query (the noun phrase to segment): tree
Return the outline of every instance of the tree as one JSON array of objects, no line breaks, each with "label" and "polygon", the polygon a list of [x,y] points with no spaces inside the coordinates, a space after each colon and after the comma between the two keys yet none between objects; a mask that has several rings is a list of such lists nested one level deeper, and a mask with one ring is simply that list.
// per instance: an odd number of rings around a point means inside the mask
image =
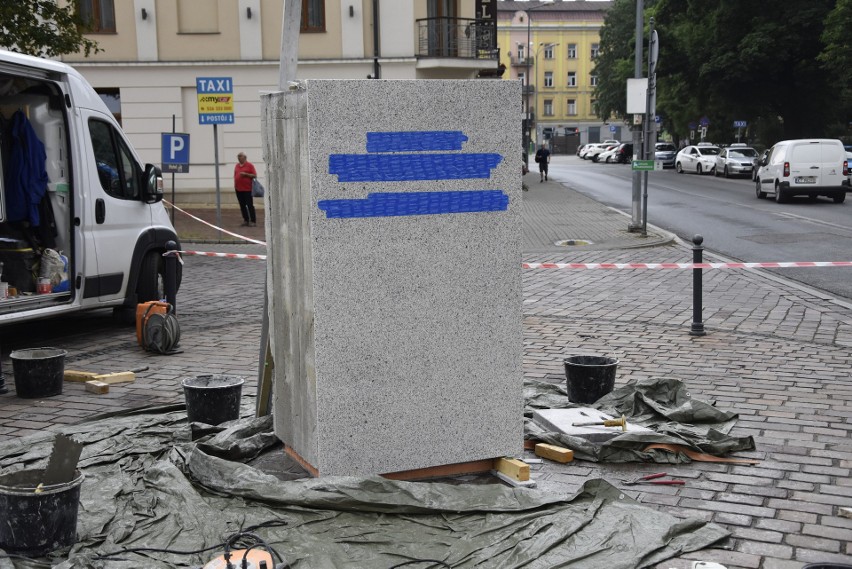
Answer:
[{"label": "tree", "polygon": [[96,42],[83,36],[84,23],[79,19],[73,2],[61,8],[55,0],[4,0],[0,5],[0,47],[14,51],[31,55],[51,57],[67,53],[74,53],[82,50],[86,57],[100,50]]},{"label": "tree", "polygon": [[595,90],[595,111],[598,117],[604,120],[614,117],[623,117],[626,113],[626,79],[634,77],[634,62],[633,58],[635,41],[635,4],[633,0],[615,0],[609,11],[600,32],[601,36],[600,49],[595,62],[594,73],[600,80]]},{"label": "tree", "polygon": [[852,23],[852,0],[837,0],[835,7],[828,15],[825,20],[824,30],[821,37],[824,48],[818,59],[825,70],[835,78],[834,85],[838,91],[844,112],[841,117],[847,125],[852,119],[852,45],[848,40],[849,28]]}]

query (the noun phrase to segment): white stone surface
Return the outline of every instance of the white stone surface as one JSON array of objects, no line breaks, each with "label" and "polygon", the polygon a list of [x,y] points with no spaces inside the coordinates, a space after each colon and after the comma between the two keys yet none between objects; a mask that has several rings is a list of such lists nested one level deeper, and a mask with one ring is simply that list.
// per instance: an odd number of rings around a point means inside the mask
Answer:
[{"label": "white stone surface", "polygon": [[[519,454],[522,450],[523,427],[520,250],[520,86],[514,82],[487,80],[455,81],[307,81],[304,90],[263,95],[264,158],[267,164],[267,240],[269,244],[270,334],[275,364],[275,433],[323,475],[357,475],[387,473]],[[338,175],[330,173],[330,155],[367,155],[367,132],[461,131],[467,138],[460,151],[414,151],[401,154],[499,154],[501,158],[489,177],[427,180],[341,182]],[[509,196],[506,210],[383,217],[329,218],[317,203],[340,199],[365,199],[369,193],[497,191]]]},{"label": "white stone surface", "polygon": [[592,408],[569,408],[567,409],[542,409],[533,411],[533,421],[543,428],[553,432],[561,433],[586,439],[594,443],[602,443],[625,433],[649,433],[653,431],[641,426],[628,423],[625,430],[620,427],[590,426],[573,426],[574,423],[580,423],[610,420],[617,418]]}]

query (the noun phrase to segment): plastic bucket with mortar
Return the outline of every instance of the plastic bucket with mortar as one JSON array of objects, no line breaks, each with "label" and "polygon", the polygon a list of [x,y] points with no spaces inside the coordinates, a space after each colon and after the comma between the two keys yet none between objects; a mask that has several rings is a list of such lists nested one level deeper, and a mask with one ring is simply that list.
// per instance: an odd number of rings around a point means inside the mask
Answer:
[{"label": "plastic bucket with mortar", "polygon": [[240,409],[241,392],[244,378],[235,376],[217,375],[200,375],[193,378],[188,378],[182,381],[187,409],[187,417],[189,422],[198,422],[210,425],[217,425],[224,422],[239,419]]},{"label": "plastic bucket with mortar", "polygon": [[12,351],[10,355],[13,366],[16,392],[19,397],[26,398],[39,398],[60,395],[63,389],[64,369],[64,363],[67,352],[61,349],[48,347],[23,349]]},{"label": "plastic bucket with mortar", "polygon": [[79,505],[80,489],[84,476],[80,471],[75,471],[73,478],[70,482],[39,487],[44,476],[44,469],[21,470],[0,476],[0,520],[0,550],[38,557],[55,550],[73,545],[76,541],[76,530]]},{"label": "plastic bucket with mortar", "polygon": [[567,381],[567,389],[569,400],[573,403],[591,404],[612,391],[614,387],[616,370],[619,362],[615,357],[580,355],[566,358],[564,364]]}]

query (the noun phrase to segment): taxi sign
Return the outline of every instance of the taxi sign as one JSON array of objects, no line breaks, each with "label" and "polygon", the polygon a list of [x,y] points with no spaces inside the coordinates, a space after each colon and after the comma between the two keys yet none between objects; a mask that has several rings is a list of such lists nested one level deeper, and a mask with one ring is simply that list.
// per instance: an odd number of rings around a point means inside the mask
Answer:
[{"label": "taxi sign", "polygon": [[234,124],[234,109],[233,82],[231,77],[197,77],[196,82],[199,120],[199,124]]}]

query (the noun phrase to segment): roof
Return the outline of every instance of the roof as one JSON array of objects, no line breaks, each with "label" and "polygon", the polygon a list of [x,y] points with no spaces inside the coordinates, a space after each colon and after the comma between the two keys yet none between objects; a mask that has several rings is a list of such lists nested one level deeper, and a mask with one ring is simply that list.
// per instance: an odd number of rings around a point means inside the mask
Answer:
[{"label": "roof", "polygon": [[[541,12],[558,12],[593,11],[598,12],[608,10],[612,5],[614,1],[608,0],[598,0],[594,1],[584,0],[555,0],[551,2],[538,1],[534,0],[523,1],[507,0],[497,0],[497,12],[516,11],[526,11],[532,9]],[[548,6],[541,8],[538,6]]]}]

